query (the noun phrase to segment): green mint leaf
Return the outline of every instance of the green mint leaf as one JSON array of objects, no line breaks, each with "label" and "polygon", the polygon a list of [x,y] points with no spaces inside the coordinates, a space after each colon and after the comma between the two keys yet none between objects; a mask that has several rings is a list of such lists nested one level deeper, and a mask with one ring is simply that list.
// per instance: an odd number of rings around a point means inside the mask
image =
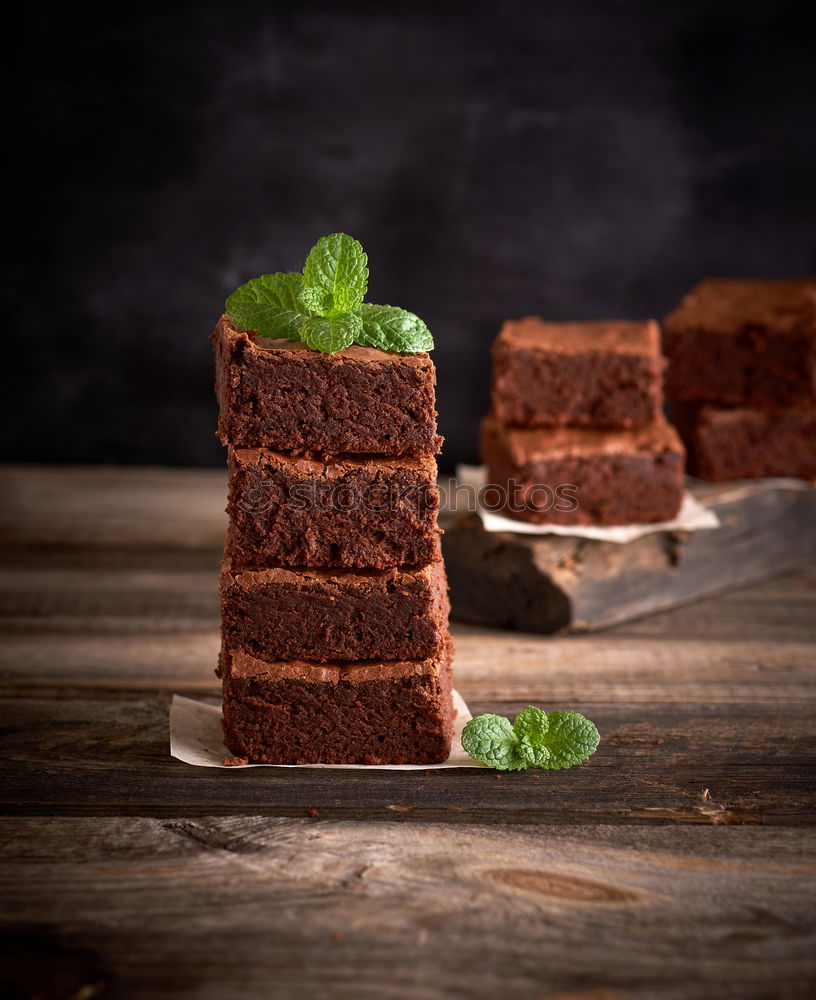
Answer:
[{"label": "green mint leaf", "polygon": [[582,763],[596,751],[600,741],[600,736],[595,725],[581,714],[573,711],[556,711],[547,713],[548,729],[540,744],[549,751],[549,761],[536,765],[549,769],[563,769]]},{"label": "green mint leaf", "polygon": [[518,739],[511,724],[505,717],[489,714],[484,714],[476,717],[466,724],[463,730],[461,739],[463,748],[472,758],[499,770],[518,770],[528,766],[525,760],[518,752]]},{"label": "green mint leaf", "polygon": [[302,275],[295,273],[273,273],[251,280],[232,293],[226,301],[225,312],[241,329],[256,330],[262,336],[275,339],[280,338],[296,341],[301,339],[300,329],[307,318],[301,299],[302,287]]},{"label": "green mint leaf", "polygon": [[596,751],[600,741],[598,730],[591,721],[575,711],[558,711],[546,713],[533,705],[518,714],[512,726],[504,717],[488,714],[478,716],[465,725],[462,735],[462,746],[471,757],[499,770],[519,770],[528,767],[551,769],[563,769],[582,763]]},{"label": "green mint leaf", "polygon": [[301,337],[309,347],[319,350],[325,353],[334,353],[350,345],[359,337],[362,327],[361,319],[356,313],[348,312],[338,316],[328,317],[315,317],[307,318],[300,329]]},{"label": "green mint leaf", "polygon": [[421,319],[412,313],[397,307],[365,303],[360,306],[359,310],[363,325],[362,339],[358,341],[364,346],[374,347],[382,350],[403,353],[414,353],[434,350],[434,342],[428,327]]},{"label": "green mint leaf", "polygon": [[519,751],[529,767],[547,767],[550,760],[550,752],[544,743],[549,726],[548,715],[540,709],[534,706],[530,706],[517,715],[512,726],[519,743]]},{"label": "green mint leaf", "polygon": [[517,715],[513,723],[513,730],[519,740],[525,740],[537,746],[544,740],[549,728],[548,714],[534,706],[530,706]]},{"label": "green mint leaf", "polygon": [[367,288],[368,277],[367,256],[359,242],[346,234],[336,233],[320,239],[310,252],[303,268],[303,285],[302,300],[312,314],[324,317],[336,317],[358,308],[362,302]]},{"label": "green mint leaf", "polygon": [[337,233],[320,239],[308,256],[302,273],[280,273],[264,275],[245,283],[226,300],[225,312],[241,329],[257,331],[263,337],[303,341],[315,349],[330,353],[340,350],[354,342],[389,352],[414,353],[434,350],[433,339],[425,323],[414,314],[397,307],[364,303],[368,279],[367,257],[359,242],[345,234]]}]

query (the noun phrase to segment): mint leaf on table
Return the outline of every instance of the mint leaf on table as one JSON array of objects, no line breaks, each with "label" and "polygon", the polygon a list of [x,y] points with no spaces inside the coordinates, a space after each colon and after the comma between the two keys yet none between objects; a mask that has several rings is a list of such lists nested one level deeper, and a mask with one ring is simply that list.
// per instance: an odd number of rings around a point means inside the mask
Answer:
[{"label": "mint leaf on table", "polygon": [[424,322],[414,314],[398,307],[363,303],[359,309],[363,327],[362,338],[359,343],[384,350],[398,351],[402,353],[411,353],[434,350],[434,343],[430,331]]},{"label": "mint leaf on table", "polygon": [[471,757],[491,767],[501,770],[514,770],[523,769],[528,766],[525,760],[519,751],[518,739],[509,720],[500,716],[486,714],[474,718],[465,725],[462,735],[462,745]]},{"label": "mint leaf on table", "polygon": [[303,340],[308,346],[326,353],[334,353],[352,344],[360,335],[362,327],[362,321],[356,313],[346,313],[333,317],[311,317],[306,319],[301,328],[301,335]]},{"label": "mint leaf on table", "polygon": [[472,758],[500,770],[520,770],[530,767],[550,769],[563,769],[582,763],[596,751],[600,741],[598,730],[591,721],[575,711],[556,711],[547,713],[531,705],[517,716],[512,726],[506,718],[490,714],[478,715],[464,726],[461,745]]},{"label": "mint leaf on table", "polygon": [[434,346],[430,331],[420,318],[401,308],[363,302],[368,282],[368,258],[359,242],[346,234],[336,233],[320,239],[309,254],[302,273],[278,273],[265,275],[247,282],[228,297],[225,308],[226,315],[242,329],[255,331],[263,337],[305,342],[308,346],[326,353],[334,353],[354,343],[390,352],[411,353],[430,351]]},{"label": "mint leaf on table", "polygon": [[582,763],[597,750],[600,740],[598,730],[592,722],[579,713],[572,711],[547,712],[549,727],[542,743],[550,753],[549,763],[538,765],[550,769],[559,769],[566,768]]},{"label": "mint leaf on table", "polygon": [[275,339],[284,338],[294,341],[300,340],[300,328],[307,317],[301,300],[302,286],[302,276],[297,273],[274,273],[260,276],[239,287],[226,301],[226,313],[232,320],[244,328],[257,330],[262,336]]},{"label": "mint leaf on table", "polygon": [[367,257],[358,241],[340,232],[321,238],[309,254],[303,269],[303,301],[315,316],[333,317],[355,310],[361,305],[367,289],[368,277]]}]

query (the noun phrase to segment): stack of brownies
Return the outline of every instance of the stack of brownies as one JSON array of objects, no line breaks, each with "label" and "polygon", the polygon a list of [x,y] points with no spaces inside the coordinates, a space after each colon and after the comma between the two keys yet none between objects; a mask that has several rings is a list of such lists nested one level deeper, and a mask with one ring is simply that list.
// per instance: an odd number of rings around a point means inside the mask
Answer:
[{"label": "stack of brownies", "polygon": [[664,364],[656,322],[605,321],[573,323],[547,323],[534,316],[504,323],[492,349],[491,414],[482,422],[480,451],[494,493],[486,492],[485,503],[520,519],[536,523],[608,525],[659,522],[674,518],[682,505],[685,450],[676,432],[662,415],[662,376]]},{"label": "stack of brownies", "polygon": [[225,742],[237,760],[277,763],[437,763],[448,758],[452,736],[451,645],[447,629],[449,607],[437,525],[436,454],[442,441],[436,433],[435,368],[427,354],[402,355],[353,346],[333,354],[243,331],[223,316],[214,332],[220,441],[229,447],[229,527],[221,576],[223,709]]},{"label": "stack of brownies", "polygon": [[709,279],[698,284],[664,322],[664,347],[669,362],[665,386],[673,417],[688,447],[690,473],[711,481],[780,476],[816,480],[816,278],[772,281]]}]

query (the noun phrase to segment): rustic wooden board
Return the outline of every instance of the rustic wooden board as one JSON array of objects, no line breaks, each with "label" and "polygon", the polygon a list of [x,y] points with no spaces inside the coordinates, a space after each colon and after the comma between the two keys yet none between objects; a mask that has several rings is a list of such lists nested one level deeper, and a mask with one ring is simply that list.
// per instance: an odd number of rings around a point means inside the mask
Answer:
[{"label": "rustic wooden board", "polygon": [[816,883],[816,851],[795,830],[586,826],[582,830],[470,827],[421,826],[236,817],[232,818],[0,820],[0,890],[6,903],[1,924],[16,929],[5,968],[41,988],[60,970],[78,996],[82,986],[129,998],[196,997],[235,1000],[299,997],[441,1000],[506,997],[586,1000],[808,997],[816,976],[816,923],[812,904]]},{"label": "rustic wooden board", "polygon": [[[165,470],[31,470],[12,470],[28,510],[2,514],[0,596],[0,995],[152,998],[354,997],[429,1000],[506,997],[585,1000],[812,997],[816,991],[816,860],[814,856],[816,709],[816,565],[594,634],[552,637],[457,624],[456,680],[473,709],[511,715],[529,703],[585,710],[604,735],[600,751],[583,767],[563,773],[424,772],[412,773],[259,769],[224,771],[192,768],[168,757],[168,704],[174,690],[217,700],[218,603],[216,594],[224,484],[218,476]],[[69,516],[48,524],[48,505],[64,493]]]},{"label": "rustic wooden board", "polygon": [[690,533],[655,533],[624,545],[572,537],[486,532],[475,514],[450,524],[443,539],[454,616],[463,621],[535,632],[587,631],[606,627],[751,582],[816,559],[816,490],[726,484],[699,486],[698,495],[720,517],[720,528]]},{"label": "rustic wooden board", "polygon": [[[504,824],[510,822],[564,826],[596,821],[616,824],[640,821],[722,824],[809,825],[816,817],[812,748],[816,740],[816,725],[810,705],[703,704],[689,707],[646,703],[612,705],[573,700],[571,704],[595,720],[604,739],[601,748],[588,764],[570,772],[527,772],[500,775],[482,770],[395,773],[386,771],[252,768],[243,770],[195,768],[168,757],[168,697],[118,698],[101,692],[93,699],[77,692],[77,697],[4,699],[0,703],[4,750],[0,770],[0,807],[6,815],[121,815],[162,816],[254,814],[301,817],[314,808],[324,817],[429,820]],[[515,714],[526,701],[493,703],[472,700],[474,710]]]}]

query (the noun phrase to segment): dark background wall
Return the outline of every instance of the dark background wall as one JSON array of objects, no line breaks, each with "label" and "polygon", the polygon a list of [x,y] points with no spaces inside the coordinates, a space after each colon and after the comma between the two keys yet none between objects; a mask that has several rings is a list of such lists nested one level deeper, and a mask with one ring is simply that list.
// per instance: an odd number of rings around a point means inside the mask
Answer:
[{"label": "dark background wall", "polygon": [[9,257],[3,285],[10,325],[4,354],[5,458],[23,461],[220,464],[224,458],[215,440],[208,333],[231,289],[264,271],[296,269],[318,236],[341,229],[361,239],[370,256],[370,299],[398,303],[423,315],[435,334],[446,464],[474,457],[476,422],[486,405],[489,344],[502,318],[536,311],[553,318],[662,315],[701,274],[779,276],[816,271],[815,21],[802,4],[741,4],[704,0],[630,2],[495,3],[161,4],[130,16],[109,5],[35,9],[7,44],[6,190],[12,194],[4,244]]}]

